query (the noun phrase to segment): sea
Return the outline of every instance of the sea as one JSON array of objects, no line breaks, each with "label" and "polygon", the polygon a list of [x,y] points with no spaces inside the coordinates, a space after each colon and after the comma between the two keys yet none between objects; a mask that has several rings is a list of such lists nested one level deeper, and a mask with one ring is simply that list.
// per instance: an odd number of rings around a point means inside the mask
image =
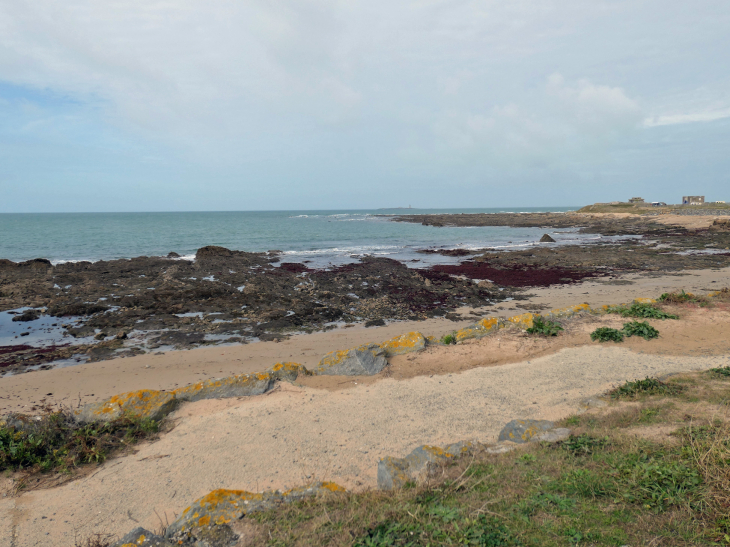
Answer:
[{"label": "sea", "polygon": [[585,243],[602,237],[594,234],[579,234],[577,229],[561,229],[494,227],[435,227],[403,222],[393,222],[389,215],[408,214],[531,212],[568,212],[578,207],[523,208],[445,209],[404,209],[292,211],[87,213],[46,213],[0,214],[0,258],[16,261],[44,258],[55,264],[78,261],[93,261],[130,258],[140,256],[165,256],[174,251],[184,259],[193,259],[198,248],[208,245],[217,245],[231,249],[252,252],[275,250],[282,252],[281,262],[303,262],[312,267],[329,267],[356,261],[366,255],[387,257],[408,263],[411,267],[425,267],[437,263],[451,263],[453,258],[417,252],[426,249],[518,249],[536,245],[544,233],[549,233],[556,241],[556,245]]}]

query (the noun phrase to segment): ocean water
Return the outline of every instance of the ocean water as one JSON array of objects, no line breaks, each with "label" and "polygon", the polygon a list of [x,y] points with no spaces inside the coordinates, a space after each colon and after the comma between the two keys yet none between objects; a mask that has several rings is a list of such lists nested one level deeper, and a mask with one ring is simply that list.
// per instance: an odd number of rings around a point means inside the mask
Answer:
[{"label": "ocean water", "polygon": [[[442,256],[417,253],[419,249],[457,248],[476,249],[485,247],[511,249],[534,245],[547,230],[540,228],[479,227],[439,228],[392,221],[379,215],[402,214],[527,212],[553,211],[560,212],[576,210],[576,207],[418,210],[380,210],[228,212],[0,214],[0,257],[16,261],[45,258],[55,263],[86,260],[91,261],[148,256],[164,256],[173,251],[186,258],[193,258],[196,250],[202,246],[215,245],[248,252],[274,250],[283,251],[282,262],[310,262],[313,267],[325,267],[354,261],[364,255],[384,256],[408,262],[415,267],[454,260]],[[559,244],[572,244],[601,237],[579,234],[576,230],[561,230],[556,232],[548,231]]]}]

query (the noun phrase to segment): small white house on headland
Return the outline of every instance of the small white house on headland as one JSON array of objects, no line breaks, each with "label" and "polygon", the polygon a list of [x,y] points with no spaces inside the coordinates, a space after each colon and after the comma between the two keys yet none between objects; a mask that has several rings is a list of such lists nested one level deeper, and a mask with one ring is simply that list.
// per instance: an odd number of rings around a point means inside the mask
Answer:
[{"label": "small white house on headland", "polygon": [[705,203],[705,196],[683,196],[682,201],[682,205],[701,205]]}]

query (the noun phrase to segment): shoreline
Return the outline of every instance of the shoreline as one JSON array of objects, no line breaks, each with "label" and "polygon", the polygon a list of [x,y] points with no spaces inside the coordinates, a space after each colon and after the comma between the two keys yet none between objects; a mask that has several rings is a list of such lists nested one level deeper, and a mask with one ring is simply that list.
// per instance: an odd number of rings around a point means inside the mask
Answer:
[{"label": "shoreline", "polygon": [[383,327],[366,328],[362,325],[291,337],[279,342],[268,341],[241,345],[211,346],[186,350],[168,351],[159,356],[153,353],[46,370],[0,378],[0,414],[11,412],[27,412],[45,405],[74,407],[109,397],[118,393],[143,389],[169,390],[205,379],[262,371],[277,362],[294,361],[312,369],[326,352],[367,343],[378,343],[413,330],[438,337],[468,325],[481,318],[515,315],[529,311],[538,312],[586,302],[595,307],[624,303],[638,296],[658,297],[661,293],[682,290],[702,294],[730,285],[730,268],[715,270],[692,270],[671,274],[629,274],[615,280],[588,280],[581,283],[525,290],[520,296],[525,299],[507,301],[483,310],[477,315],[469,315],[474,309],[461,308],[458,315],[471,318],[456,321],[440,318],[418,321],[393,322]]}]

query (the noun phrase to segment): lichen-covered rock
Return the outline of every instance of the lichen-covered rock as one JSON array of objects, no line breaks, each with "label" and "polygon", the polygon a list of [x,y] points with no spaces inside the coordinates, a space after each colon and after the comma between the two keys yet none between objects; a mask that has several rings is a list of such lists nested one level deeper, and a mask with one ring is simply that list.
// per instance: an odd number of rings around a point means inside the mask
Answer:
[{"label": "lichen-covered rock", "polygon": [[327,375],[372,375],[377,374],[383,370],[388,363],[385,357],[385,351],[380,345],[374,344],[367,344],[347,350],[334,351],[327,354],[322,358],[316,370],[316,374]]},{"label": "lichen-covered rock", "polygon": [[503,325],[502,321],[498,318],[487,318],[481,320],[475,324],[456,331],[456,341],[459,342],[469,339],[480,338],[488,335],[502,327]]},{"label": "lichen-covered rock", "polygon": [[161,536],[155,534],[141,527],[138,527],[131,531],[120,540],[111,546],[114,547],[173,547],[174,543]]},{"label": "lichen-covered rock", "polygon": [[539,420],[529,419],[523,420],[517,419],[509,422],[501,431],[498,438],[499,441],[509,441],[520,444],[529,442],[531,438],[544,432],[555,428],[555,423],[545,420]]},{"label": "lichen-covered rock", "polygon": [[107,400],[85,405],[74,412],[74,416],[77,421],[83,423],[89,423],[115,420],[125,414],[142,418],[149,418],[155,420],[160,420],[176,408],[178,401],[173,393],[154,390],[140,390],[116,395]]},{"label": "lichen-covered rock", "polygon": [[564,428],[555,428],[544,432],[536,434],[529,439],[529,442],[545,442],[552,443],[561,441],[567,439],[571,433],[570,429]]},{"label": "lichen-covered rock", "polygon": [[470,441],[461,441],[442,448],[435,446],[424,445],[416,448],[404,458],[385,457],[379,461],[377,472],[377,483],[379,488],[383,490],[391,490],[401,488],[408,482],[421,482],[427,478],[434,466],[449,460],[474,451],[484,449],[482,444]]},{"label": "lichen-covered rock", "polygon": [[593,311],[588,303],[583,303],[583,304],[556,309],[554,309],[545,316],[549,319],[555,319],[569,317],[582,313],[592,313]]},{"label": "lichen-covered rock", "polygon": [[523,329],[531,328],[533,325],[533,321],[537,314],[530,313],[526,313],[507,318],[507,321]]},{"label": "lichen-covered rock", "polygon": [[310,376],[313,374],[301,364],[293,362],[281,362],[276,364],[265,372],[269,374],[276,380],[295,381],[299,375]]},{"label": "lichen-covered rock", "polygon": [[426,347],[426,338],[419,332],[409,332],[382,343],[381,347],[385,352],[385,356],[389,357],[422,350]]},{"label": "lichen-covered rock", "polygon": [[271,509],[283,503],[288,503],[309,497],[337,492],[345,492],[345,489],[334,483],[328,482],[323,482],[290,490],[282,493],[277,491],[273,492],[253,493],[240,490],[228,490],[222,489],[216,490],[197,500],[190,506],[184,510],[180,516],[168,526],[165,537],[177,541],[187,541],[200,535],[199,530],[213,526],[222,526],[251,513]]},{"label": "lichen-covered rock", "polygon": [[198,382],[175,390],[171,392],[180,400],[190,402],[206,399],[215,399],[257,395],[265,393],[273,388],[276,379],[271,373],[254,373],[252,374],[243,374],[229,377]]}]

